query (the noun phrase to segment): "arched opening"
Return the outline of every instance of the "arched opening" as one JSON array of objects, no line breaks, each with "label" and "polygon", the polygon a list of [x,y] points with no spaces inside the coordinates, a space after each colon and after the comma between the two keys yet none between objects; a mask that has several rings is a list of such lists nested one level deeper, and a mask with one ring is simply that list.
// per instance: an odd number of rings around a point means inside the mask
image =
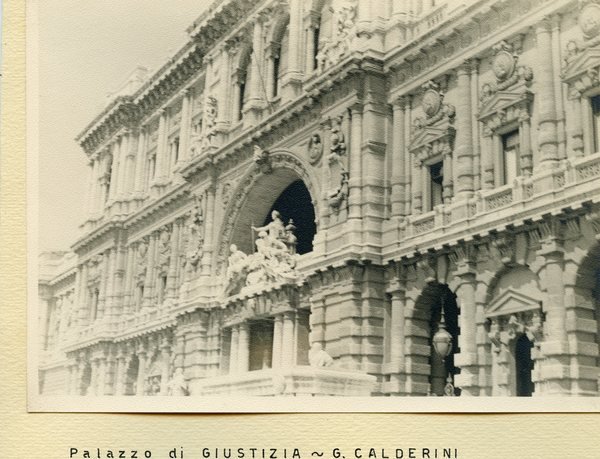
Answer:
[{"label": "arched opening", "polygon": [[285,168],[276,168],[269,174],[261,175],[246,194],[245,200],[241,203],[233,225],[231,237],[227,245],[235,244],[239,250],[247,254],[253,253],[255,247],[256,233],[251,229],[271,222],[271,214],[273,210],[278,210],[286,226],[291,218],[296,229],[293,231],[297,239],[296,251],[302,255],[313,250],[313,240],[317,230],[315,220],[316,214],[310,192],[296,171]]},{"label": "arched opening", "polygon": [[284,18],[278,24],[274,32],[270,50],[271,58],[272,80],[271,97],[276,97],[280,94],[282,85],[281,78],[287,71],[288,66],[289,40],[289,18]]},{"label": "arched opening", "polygon": [[533,368],[533,363],[531,355],[531,351],[533,344],[524,333],[516,340],[514,352],[515,362],[516,394],[518,396],[531,396],[533,392],[532,372]]},{"label": "arched opening", "polygon": [[543,293],[540,289],[538,276],[526,266],[512,266],[499,273],[491,284],[486,309],[486,316],[488,320],[488,337],[490,341],[490,356],[489,379],[491,383],[491,396],[531,396],[535,389],[533,382],[534,359],[532,350],[533,346],[541,340],[543,324]]},{"label": "arched opening", "polygon": [[[580,328],[577,332],[578,345],[585,346],[600,346],[600,244],[595,244],[589,251],[581,263],[577,272],[574,293],[574,301],[575,307],[571,309],[575,317],[595,321],[595,327]],[[585,379],[581,378],[578,382],[580,393],[588,395],[600,395],[600,355],[593,356],[581,354],[576,357],[578,365],[590,367],[596,367],[598,376],[593,379],[589,377]]]},{"label": "arched opening", "polygon": [[277,210],[281,215],[284,221],[287,222],[291,220],[296,228],[294,233],[297,238],[296,252],[300,254],[304,254],[312,251],[313,247],[313,239],[316,233],[315,214],[309,191],[301,180],[296,180],[283,191],[276,200],[269,211],[263,223],[265,225],[272,221],[272,211]]},{"label": "arched opening", "polygon": [[[425,311],[425,320],[429,330],[427,341],[429,349],[428,361],[430,368],[428,381],[430,395],[438,396],[451,395],[445,392],[447,384],[454,381],[454,376],[459,373],[459,369],[454,366],[454,356],[458,351],[458,338],[459,334],[458,317],[458,309],[455,295],[446,284],[432,284],[425,288],[418,301],[416,307]],[[444,358],[438,354],[433,344],[433,337],[443,326],[452,338],[450,354]],[[455,388],[453,395],[460,395],[460,389]],[[442,322],[442,311],[443,313],[443,325]]]},{"label": "arched opening", "polygon": [[239,121],[243,119],[244,110],[249,99],[249,92],[250,82],[252,77],[251,72],[251,62],[253,58],[253,54],[252,50],[249,46],[242,50],[237,66],[234,70],[233,75],[234,94],[233,101],[233,116],[236,121]]}]

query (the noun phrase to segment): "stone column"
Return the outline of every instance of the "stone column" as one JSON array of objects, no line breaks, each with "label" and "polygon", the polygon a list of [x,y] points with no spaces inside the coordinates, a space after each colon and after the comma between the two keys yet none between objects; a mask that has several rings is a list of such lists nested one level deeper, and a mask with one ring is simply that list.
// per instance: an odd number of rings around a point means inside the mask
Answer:
[{"label": "stone column", "polygon": [[460,311],[459,317],[460,335],[458,338],[459,343],[454,343],[454,346],[458,345],[460,349],[460,353],[455,355],[455,365],[461,369],[461,373],[455,377],[455,384],[462,389],[462,394],[466,396],[471,395],[479,395],[479,376],[477,352],[477,340],[476,336],[477,326],[477,315],[476,292],[477,284],[475,271],[468,260],[459,260],[457,264],[457,270],[455,274],[458,278],[457,301]]},{"label": "stone column", "polygon": [[530,121],[529,111],[527,107],[523,107],[519,116],[520,151],[519,158],[521,174],[525,176],[529,176],[532,174],[533,166],[531,144]]},{"label": "stone column", "polygon": [[142,302],[143,308],[147,313],[147,308],[151,308],[153,297],[153,292],[155,269],[155,260],[156,244],[157,234],[150,234],[147,256],[147,264],[146,275],[144,281],[144,297]]},{"label": "stone column", "polygon": [[190,147],[189,142],[190,138],[191,118],[190,102],[193,95],[191,90],[187,88],[181,91],[182,99],[181,122],[179,138],[180,138],[179,145],[179,154],[178,163],[181,164],[185,163],[189,158],[189,149]]},{"label": "stone column", "polygon": [[160,116],[159,121],[156,156],[154,186],[162,186],[166,178],[166,170],[168,166],[166,157],[167,153],[167,110],[162,108],[159,112]]},{"label": "stone column", "polygon": [[139,131],[139,138],[137,147],[135,171],[134,190],[136,199],[140,199],[144,191],[144,181],[146,174],[146,148],[148,139],[147,126],[142,126]]},{"label": "stone column", "polygon": [[93,208],[96,215],[102,212],[103,208],[101,201],[102,198],[101,193],[101,187],[100,182],[101,176],[103,172],[102,169],[102,165],[103,161],[100,155],[98,155],[96,161],[96,170],[94,186],[94,198],[93,196],[94,203]]},{"label": "stone column", "polygon": [[415,158],[413,158],[412,188],[413,195],[412,198],[412,213],[417,215],[422,213],[423,209],[423,203],[422,180],[422,162]]},{"label": "stone column", "polygon": [[[202,250],[203,250],[201,264],[201,272],[205,275],[210,275],[211,272],[212,258],[214,251],[214,228],[212,224],[205,224],[203,228],[204,234],[204,242]],[[206,222],[213,222],[215,214],[215,206],[216,180],[213,178],[213,183],[208,188],[206,194],[206,204],[205,208],[206,216]]]},{"label": "stone column", "polygon": [[163,342],[161,345],[161,360],[162,358],[161,367],[161,376],[160,395],[168,395],[168,389],[170,373],[171,348],[168,342]]},{"label": "stone column", "polygon": [[448,147],[443,153],[443,194],[444,202],[448,203],[452,200],[454,187],[453,182],[453,169],[452,152]]},{"label": "stone column", "polygon": [[96,358],[91,360],[91,370],[90,385],[86,395],[90,395],[97,396],[99,395],[98,386],[98,378],[99,370],[98,372],[99,364],[99,359]]},{"label": "stone column", "polygon": [[98,302],[96,312],[96,319],[102,319],[104,314],[106,305],[107,289],[107,285],[112,269],[111,256],[112,250],[110,249],[105,251],[102,255],[103,261],[101,265],[103,269],[100,275],[100,282],[98,298]]},{"label": "stone column", "polygon": [[575,158],[579,158],[584,156],[584,141],[581,95],[577,90],[571,89],[570,95],[571,105],[570,133],[572,150],[573,150]]},{"label": "stone column", "polygon": [[124,379],[127,368],[125,365],[125,357],[122,352],[119,352],[116,359],[116,363],[115,386],[115,395],[120,396],[124,395]]},{"label": "stone column", "polygon": [[[467,62],[458,67],[457,72],[457,95],[456,118],[457,125],[455,149],[455,195],[457,201],[464,200],[470,198],[474,192],[473,167],[473,140],[471,92],[471,63]],[[447,175],[444,172],[444,180]]]},{"label": "stone column", "polygon": [[295,327],[294,320],[294,312],[287,312],[283,314],[282,339],[281,366],[284,368],[288,368],[295,365],[294,352],[294,331]]},{"label": "stone column", "polygon": [[253,18],[254,27],[253,27],[252,50],[253,50],[250,63],[251,69],[251,77],[250,84],[245,90],[249,90],[248,105],[245,109],[248,109],[251,116],[250,122],[257,121],[258,117],[258,110],[262,109],[264,100],[264,91],[262,87],[261,80],[265,77],[263,69],[261,67],[264,61],[263,43],[262,35],[263,27],[263,23],[267,18],[260,13]]},{"label": "stone column", "polygon": [[78,328],[86,327],[84,326],[87,325],[88,311],[89,307],[88,302],[88,267],[87,263],[83,263],[81,267],[81,271],[82,271],[80,287],[78,297],[78,312],[77,316]]},{"label": "stone column", "polygon": [[494,189],[494,173],[493,152],[494,144],[493,140],[494,134],[492,130],[487,126],[484,131],[484,144],[482,150],[482,189]]},{"label": "stone column", "polygon": [[566,158],[566,143],[565,120],[563,97],[563,84],[561,78],[561,64],[562,60],[561,55],[561,37],[560,24],[561,18],[559,14],[551,16],[551,32],[553,75],[555,100],[556,106],[557,130],[558,152],[558,156],[561,160]]},{"label": "stone column", "polygon": [[559,162],[558,149],[556,110],[556,102],[555,85],[553,72],[552,53],[553,55],[550,25],[550,20],[544,19],[537,24],[535,29],[537,41],[537,50],[538,61],[536,67],[536,73],[537,87],[536,100],[539,105],[538,116],[538,142],[540,153],[540,168],[550,168],[557,167]]},{"label": "stone column", "polygon": [[239,325],[238,338],[238,350],[237,357],[238,361],[237,370],[238,373],[243,373],[248,372],[249,368],[249,327],[247,323],[243,323]]},{"label": "stone column", "polygon": [[300,78],[302,74],[301,67],[301,47],[302,4],[300,0],[290,0],[290,5],[289,9],[290,13],[289,26],[288,30],[289,34],[288,70],[288,73],[294,78]]},{"label": "stone column", "polygon": [[183,223],[181,219],[179,219],[174,222],[171,237],[171,249],[168,273],[167,274],[166,298],[172,299],[176,299],[177,283],[177,266],[179,262],[179,249],[180,233]]},{"label": "stone column", "polygon": [[[89,395],[89,393],[83,393],[83,375],[85,370],[86,364],[86,362],[80,358],[79,365],[78,363],[78,368],[76,382],[76,394],[79,395]],[[90,388],[86,389],[89,391]],[[93,362],[92,364],[92,369],[93,367]]]},{"label": "stone column", "polygon": [[126,315],[131,311],[131,306],[133,297],[134,283],[134,272],[135,268],[134,263],[134,251],[133,246],[129,246],[126,250],[127,250],[127,258],[125,272],[125,282],[123,296],[122,309],[122,313]]},{"label": "stone column", "polygon": [[230,358],[230,363],[229,374],[235,374],[238,372],[239,354],[239,325],[235,325],[231,327],[231,335]]},{"label": "stone column", "polygon": [[126,171],[123,182],[123,199],[128,200],[132,199],[135,187],[135,163],[136,159],[137,145],[140,140],[139,135],[137,131],[129,131],[127,138],[127,148],[125,152],[125,171]]},{"label": "stone column", "polygon": [[349,219],[360,219],[362,215],[361,211],[362,199],[362,133],[363,107],[359,104],[354,104],[351,109],[350,155],[349,158],[349,196],[348,200],[349,214]]},{"label": "stone column", "polygon": [[127,129],[121,138],[119,152],[119,180],[117,192],[117,199],[122,200],[126,197],[127,191],[127,180],[129,175],[128,166],[129,159],[130,153],[130,138],[131,132]]},{"label": "stone column", "polygon": [[281,367],[281,359],[283,332],[282,328],[283,324],[283,316],[280,314],[275,317],[274,322],[273,344],[272,367],[275,369]]},{"label": "stone column", "polygon": [[570,389],[569,368],[569,346],[566,329],[567,320],[565,302],[565,291],[563,279],[564,249],[559,238],[559,223],[550,221],[541,225],[540,229],[543,237],[542,242],[542,247],[538,253],[544,258],[544,265],[540,274],[543,288],[546,293],[547,302],[543,306],[545,313],[544,331],[545,341],[541,343],[541,350],[546,359],[542,363],[542,378],[546,382],[544,395],[568,393]]},{"label": "stone column", "polygon": [[432,210],[431,205],[431,186],[429,168],[427,165],[421,163],[420,171],[421,179],[420,186],[421,184],[422,206],[422,211],[424,212]]},{"label": "stone column", "polygon": [[144,382],[146,377],[146,373],[147,359],[148,358],[146,349],[140,348],[137,353],[138,357],[138,372],[136,384],[136,395],[144,395]]},{"label": "stone column", "polygon": [[405,167],[405,192],[404,201],[405,215],[410,215],[412,212],[412,182],[413,178],[412,174],[413,168],[413,158],[409,150],[408,145],[410,141],[410,136],[412,120],[411,111],[411,96],[405,96],[406,102],[404,108],[404,121],[405,143],[404,159]]},{"label": "stone column", "polygon": [[405,215],[405,191],[406,166],[405,159],[406,142],[405,129],[405,109],[407,101],[405,97],[399,97],[393,101],[393,132],[391,166],[391,212],[393,217],[396,217]]},{"label": "stone column", "polygon": [[51,296],[47,289],[44,289],[44,292],[40,291],[39,300],[39,328],[42,332],[39,349],[41,351],[45,350],[47,346],[49,334],[49,311],[50,307],[49,303]]},{"label": "stone column", "polygon": [[404,346],[405,344],[405,308],[404,291],[400,290],[396,290],[391,293],[391,319],[390,342],[390,362],[398,366],[398,368],[403,369],[405,364]]},{"label": "stone column", "polygon": [[94,188],[96,177],[95,177],[97,166],[95,160],[91,158],[88,162],[88,167],[87,171],[88,175],[87,180],[87,188],[86,205],[87,217],[88,219],[93,216],[94,212],[94,205],[93,207],[94,199]]},{"label": "stone column", "polygon": [[472,166],[473,176],[473,189],[478,191],[481,187],[481,180],[480,163],[481,159],[480,138],[480,124],[477,117],[479,98],[479,60],[473,59],[471,67],[471,110],[472,142],[473,162]]},{"label": "stone column", "polygon": [[98,359],[98,371],[96,395],[99,396],[104,396],[106,393],[106,384],[107,360],[105,356],[103,356]]}]

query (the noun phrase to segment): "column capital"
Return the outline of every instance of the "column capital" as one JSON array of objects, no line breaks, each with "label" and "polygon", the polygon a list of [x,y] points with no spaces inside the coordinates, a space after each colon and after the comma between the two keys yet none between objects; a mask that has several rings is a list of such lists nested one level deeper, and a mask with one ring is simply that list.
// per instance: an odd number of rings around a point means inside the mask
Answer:
[{"label": "column capital", "polygon": [[402,110],[406,108],[410,103],[410,96],[408,95],[399,95],[401,96],[396,96],[392,101],[392,105],[394,109],[400,109]]}]

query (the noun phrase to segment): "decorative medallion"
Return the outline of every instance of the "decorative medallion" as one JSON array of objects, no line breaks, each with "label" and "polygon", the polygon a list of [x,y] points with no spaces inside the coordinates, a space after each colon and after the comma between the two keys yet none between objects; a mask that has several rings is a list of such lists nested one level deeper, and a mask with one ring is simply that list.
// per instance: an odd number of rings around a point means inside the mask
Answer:
[{"label": "decorative medallion", "polygon": [[422,86],[423,93],[421,105],[424,112],[427,118],[431,118],[435,116],[439,112],[443,102],[443,94],[440,90],[440,85],[434,81],[430,80]]},{"label": "decorative medallion", "polygon": [[425,91],[423,96],[422,103],[423,110],[428,117],[432,117],[439,111],[442,102],[442,98],[439,92],[433,89],[429,89]]},{"label": "decorative medallion", "polygon": [[517,56],[513,52],[513,46],[505,41],[502,41],[497,45],[493,47],[495,54],[492,64],[492,69],[499,83],[506,80],[512,76],[516,67]]},{"label": "decorative medallion", "polygon": [[499,81],[503,81],[510,77],[514,71],[515,67],[515,59],[509,52],[505,51],[500,51],[495,57],[493,63],[493,71],[496,77]]},{"label": "decorative medallion", "polygon": [[308,144],[308,148],[309,162],[314,165],[319,161],[322,155],[323,151],[323,147],[320,135],[316,133],[310,137]]},{"label": "decorative medallion", "polygon": [[579,15],[578,23],[584,35],[588,39],[597,35],[600,33],[600,5],[593,3],[589,3],[583,7]]}]

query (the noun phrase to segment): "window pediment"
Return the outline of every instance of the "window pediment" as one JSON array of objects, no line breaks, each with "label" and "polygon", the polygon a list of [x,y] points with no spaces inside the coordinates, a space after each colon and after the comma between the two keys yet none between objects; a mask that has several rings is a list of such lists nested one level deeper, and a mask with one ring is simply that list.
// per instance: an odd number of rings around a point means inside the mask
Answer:
[{"label": "window pediment", "polygon": [[521,312],[534,310],[542,308],[540,300],[534,298],[512,289],[508,289],[508,290],[493,300],[490,304],[486,312],[486,317],[490,318],[494,317],[511,315]]},{"label": "window pediment", "polygon": [[[479,120],[485,123],[488,122],[497,116],[502,124],[512,118],[518,118],[521,110],[528,107],[533,99],[533,94],[527,89],[524,88],[520,91],[498,91],[491,95],[486,99],[484,99],[480,107]],[[511,111],[516,111],[515,116],[509,116]]]},{"label": "window pediment", "polygon": [[599,78],[600,62],[600,47],[590,47],[579,52],[575,47],[568,50],[571,55],[565,59],[566,63],[562,70],[562,79],[570,88],[570,97],[580,97],[583,93],[600,84]]},{"label": "window pediment", "polygon": [[452,125],[447,125],[442,127],[430,126],[423,126],[417,131],[410,145],[409,149],[421,162],[439,154],[446,154],[452,151],[455,134],[455,129]]}]

